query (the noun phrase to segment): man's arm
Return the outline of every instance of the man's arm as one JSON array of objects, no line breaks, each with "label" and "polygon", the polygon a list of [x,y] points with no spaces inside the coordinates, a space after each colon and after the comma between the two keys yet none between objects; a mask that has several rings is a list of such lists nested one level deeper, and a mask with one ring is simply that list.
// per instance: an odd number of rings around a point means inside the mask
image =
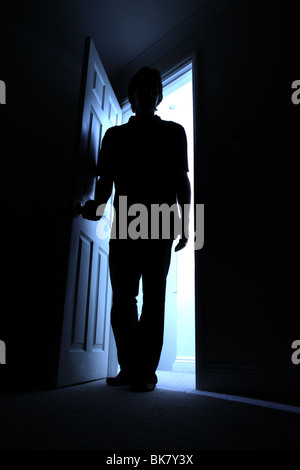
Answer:
[{"label": "man's arm", "polygon": [[181,218],[182,222],[182,235],[180,240],[175,248],[175,251],[179,251],[185,247],[188,241],[189,235],[189,218],[191,198],[191,187],[187,171],[181,171],[178,176],[177,181],[177,200],[179,205]]},{"label": "man's arm", "polygon": [[111,195],[113,186],[113,180],[108,177],[103,176],[97,181],[95,195],[95,200],[91,200],[86,202],[84,206],[82,207],[81,214],[84,219],[92,220],[95,221],[100,220],[103,214],[104,209],[101,214],[96,215],[97,209],[101,204],[104,208],[106,204]]}]

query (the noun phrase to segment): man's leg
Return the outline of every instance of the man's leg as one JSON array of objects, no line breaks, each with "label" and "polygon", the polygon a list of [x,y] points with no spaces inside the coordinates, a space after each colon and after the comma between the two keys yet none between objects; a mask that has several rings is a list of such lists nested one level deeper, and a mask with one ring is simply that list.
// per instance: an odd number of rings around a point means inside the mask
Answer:
[{"label": "man's leg", "polygon": [[143,281],[143,305],[141,317],[136,332],[137,356],[135,361],[136,367],[136,381],[149,382],[155,386],[157,381],[155,372],[159,362],[163,344],[164,324],[165,298],[166,282],[170,264],[171,256],[172,241],[168,240],[152,240],[145,244],[143,255],[142,277]]},{"label": "man's leg", "polygon": [[[130,380],[128,378],[131,372],[132,360],[134,353],[133,348],[135,335],[138,324],[137,303],[136,297],[138,296],[139,283],[141,272],[139,265],[139,258],[136,254],[136,247],[133,240],[114,240],[110,245],[109,261],[111,282],[113,294],[113,299],[111,313],[111,322],[117,348],[118,356],[118,360],[121,370],[121,376],[125,378],[125,382]],[[108,380],[108,383],[113,381]]]}]

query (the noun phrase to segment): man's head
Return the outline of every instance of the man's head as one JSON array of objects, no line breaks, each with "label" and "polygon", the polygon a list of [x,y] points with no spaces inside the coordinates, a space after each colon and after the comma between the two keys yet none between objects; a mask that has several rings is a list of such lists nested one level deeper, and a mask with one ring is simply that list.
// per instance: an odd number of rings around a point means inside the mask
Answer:
[{"label": "man's head", "polygon": [[160,74],[158,70],[145,67],[134,75],[130,82],[128,89],[128,96],[132,109],[132,111],[138,114],[153,114],[157,106],[162,100],[162,83]]}]

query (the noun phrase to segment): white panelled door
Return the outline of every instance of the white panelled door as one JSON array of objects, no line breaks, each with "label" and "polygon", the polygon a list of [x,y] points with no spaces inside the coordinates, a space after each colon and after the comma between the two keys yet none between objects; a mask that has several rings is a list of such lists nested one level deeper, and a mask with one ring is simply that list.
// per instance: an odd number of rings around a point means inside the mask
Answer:
[{"label": "white panelled door", "polygon": [[[101,240],[97,237],[96,230],[98,222],[84,220],[80,215],[74,215],[73,220],[66,290],[57,386],[63,386],[106,377],[107,373],[111,330],[110,325],[111,291],[108,261],[109,239]],[[86,38],[84,65],[82,79],[82,90],[81,125],[76,189],[76,202],[82,204],[89,199],[94,199],[96,180],[96,166],[103,135],[109,127],[121,124],[122,112],[109,81],[93,42],[91,38]],[[107,213],[107,222],[110,226],[112,214]]]}]

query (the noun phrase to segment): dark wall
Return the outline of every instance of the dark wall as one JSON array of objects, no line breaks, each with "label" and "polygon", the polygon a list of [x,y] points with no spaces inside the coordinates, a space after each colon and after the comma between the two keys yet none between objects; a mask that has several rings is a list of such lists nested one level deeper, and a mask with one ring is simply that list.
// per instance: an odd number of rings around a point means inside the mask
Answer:
[{"label": "dark wall", "polygon": [[[268,374],[274,374],[283,381],[284,374],[297,372],[291,362],[291,344],[297,334],[299,324],[297,312],[297,284],[295,280],[295,221],[297,195],[294,156],[291,150],[291,136],[288,116],[293,111],[289,94],[290,86],[293,76],[288,75],[284,63],[281,20],[276,9],[264,11],[261,7],[258,18],[255,9],[247,15],[245,9],[235,18],[240,33],[232,44],[227,33],[228,50],[238,52],[234,58],[232,52],[222,68],[221,87],[202,98],[203,112],[203,131],[199,155],[202,160],[203,188],[206,205],[206,247],[203,254],[205,273],[203,285],[203,362],[208,372],[205,379],[207,388],[213,387],[215,369],[225,368],[231,374],[233,369],[241,376],[248,373],[253,374],[257,383],[252,385],[254,389],[269,387],[265,382]],[[269,377],[270,388],[274,387],[273,380]]]},{"label": "dark wall", "polygon": [[296,175],[295,146],[295,111],[291,102],[291,83],[295,78],[290,47],[294,47],[286,21],[290,13],[272,3],[238,2],[233,8],[216,20],[206,35],[200,50],[198,107],[199,135],[197,151],[200,193],[205,203],[205,246],[198,258],[198,269],[203,270],[200,288],[201,318],[202,388],[242,392],[293,392],[291,376],[299,377],[299,372],[291,361],[291,345],[299,331],[297,273],[297,195],[298,179]]},{"label": "dark wall", "polygon": [[0,46],[1,52],[0,77],[6,83],[7,95],[6,105],[1,107],[1,221],[2,225],[1,236],[1,290],[2,310],[0,324],[0,338],[6,343],[7,365],[1,368],[1,376],[5,382],[8,377],[21,383],[41,382],[45,379],[52,381],[57,359],[63,308],[70,219],[70,213],[62,208],[69,202],[71,195],[71,178],[79,91],[80,75],[49,54],[35,38],[32,42],[8,30],[2,29]]},{"label": "dark wall", "polygon": [[198,338],[198,386],[204,389],[235,393],[261,394],[268,393],[292,394],[299,390],[300,366],[293,365],[291,344],[300,335],[298,292],[298,182],[297,159],[300,109],[291,102],[291,83],[300,76],[296,60],[297,28],[296,11],[291,4],[287,8],[274,1],[256,2],[238,2],[205,24],[184,42],[152,64],[164,71],[192,52],[196,57],[195,105],[197,121],[195,159],[195,201],[205,204],[205,240],[203,249],[196,253],[196,279],[198,288],[196,321]]}]

